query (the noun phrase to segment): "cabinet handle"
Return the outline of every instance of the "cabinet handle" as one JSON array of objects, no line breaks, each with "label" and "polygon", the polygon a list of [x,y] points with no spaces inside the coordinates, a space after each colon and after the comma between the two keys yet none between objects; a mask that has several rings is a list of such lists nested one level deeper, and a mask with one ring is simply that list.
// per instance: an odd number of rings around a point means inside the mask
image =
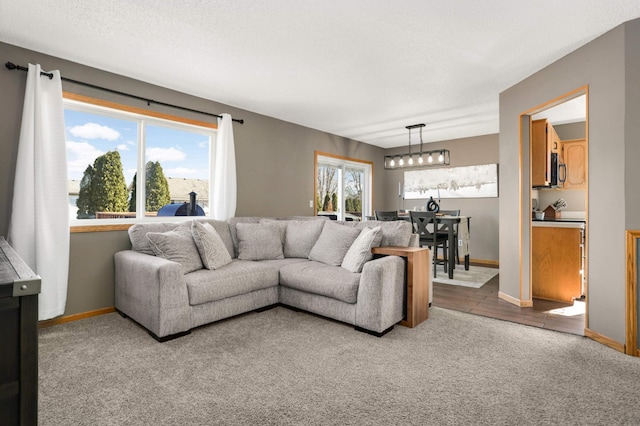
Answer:
[{"label": "cabinet handle", "polygon": [[567,171],[566,164],[560,164],[559,167],[562,172],[563,172],[561,176],[562,176],[561,178],[559,175],[559,182],[564,183],[566,180]]}]

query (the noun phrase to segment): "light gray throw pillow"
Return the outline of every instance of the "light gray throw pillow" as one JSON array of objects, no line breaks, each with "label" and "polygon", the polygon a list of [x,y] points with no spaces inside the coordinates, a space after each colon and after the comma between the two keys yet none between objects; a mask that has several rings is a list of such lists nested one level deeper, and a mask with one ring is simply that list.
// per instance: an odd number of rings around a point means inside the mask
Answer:
[{"label": "light gray throw pillow", "polygon": [[357,229],[372,228],[379,226],[381,227],[382,237],[381,246],[394,246],[407,247],[411,239],[411,235],[413,232],[412,224],[408,221],[401,220],[397,221],[363,221],[358,223]]},{"label": "light gray throw pillow", "polygon": [[203,264],[206,269],[217,269],[231,262],[232,258],[222,239],[212,225],[208,223],[203,223],[194,219],[191,229],[192,236],[201,258]]},{"label": "light gray throw pillow", "polygon": [[379,246],[382,239],[381,227],[372,228],[366,228],[361,230],[360,233],[347,252],[342,262],[341,267],[355,273],[359,273],[362,272],[363,267],[366,262],[372,259],[373,255],[371,249]]},{"label": "light gray throw pillow", "polygon": [[326,222],[325,220],[291,220],[287,222],[287,229],[285,235],[284,252],[285,258],[308,258],[312,249],[316,243]]},{"label": "light gray throw pillow", "polygon": [[360,230],[328,221],[326,222],[318,239],[311,251],[308,258],[312,260],[327,264],[327,265],[340,266],[347,252],[359,234]]},{"label": "light gray throw pillow", "polygon": [[238,240],[238,248],[239,250],[238,259],[243,260],[263,260],[284,259],[280,229],[277,225],[248,223],[237,223],[236,228]]},{"label": "light gray throw pillow", "polygon": [[198,270],[203,267],[199,253],[191,233],[191,223],[189,222],[180,225],[171,231],[165,232],[150,232],[146,234],[152,250],[156,256],[179,263],[181,265],[184,274]]},{"label": "light gray throw pillow", "polygon": [[265,224],[273,226],[278,227],[278,228],[280,232],[283,249],[284,251],[285,238],[287,227],[287,225],[288,221],[284,220],[280,220],[269,218],[263,218],[265,219],[260,219],[259,223],[261,224]]}]

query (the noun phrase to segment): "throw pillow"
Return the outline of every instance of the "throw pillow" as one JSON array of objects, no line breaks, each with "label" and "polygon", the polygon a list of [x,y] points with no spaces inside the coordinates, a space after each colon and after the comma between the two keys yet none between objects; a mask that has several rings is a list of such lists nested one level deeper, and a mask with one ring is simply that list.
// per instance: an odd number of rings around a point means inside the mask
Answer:
[{"label": "throw pillow", "polygon": [[238,259],[243,260],[261,260],[282,259],[284,258],[282,245],[281,234],[278,226],[267,224],[241,223],[237,223],[236,228],[238,240],[238,248],[239,250]]},{"label": "throw pillow", "polygon": [[217,269],[231,262],[232,258],[223,241],[217,232],[211,224],[194,220],[191,228],[192,236],[201,258],[203,264],[206,269]]},{"label": "throw pillow", "polygon": [[278,227],[279,231],[280,231],[282,244],[284,249],[286,231],[287,229],[287,225],[288,221],[284,220],[280,220],[269,218],[263,218],[265,219],[260,219],[259,223],[261,224],[265,224],[273,226]]},{"label": "throw pillow", "polygon": [[381,246],[394,246],[407,247],[409,244],[413,230],[412,224],[408,221],[401,220],[399,221],[362,221],[357,224],[358,229],[371,228],[381,226],[382,238]]},{"label": "throw pillow", "polygon": [[311,251],[308,258],[312,260],[335,266],[340,266],[347,252],[359,234],[360,230],[348,226],[337,224],[330,221],[326,222],[318,239]]},{"label": "throw pillow", "polygon": [[155,255],[181,264],[182,268],[184,274],[198,270],[203,267],[199,253],[192,236],[191,229],[191,222],[180,225],[172,231],[164,232],[149,232],[147,235],[151,248]]},{"label": "throw pillow", "polygon": [[325,220],[292,220],[287,222],[287,231],[285,235],[284,254],[286,258],[302,258],[307,259],[311,251],[318,239],[326,222]]},{"label": "throw pillow", "polygon": [[362,272],[363,267],[366,262],[372,259],[373,255],[371,249],[379,246],[382,239],[381,227],[372,228],[366,228],[362,230],[347,252],[343,260],[341,265],[343,268],[355,273],[359,273]]}]

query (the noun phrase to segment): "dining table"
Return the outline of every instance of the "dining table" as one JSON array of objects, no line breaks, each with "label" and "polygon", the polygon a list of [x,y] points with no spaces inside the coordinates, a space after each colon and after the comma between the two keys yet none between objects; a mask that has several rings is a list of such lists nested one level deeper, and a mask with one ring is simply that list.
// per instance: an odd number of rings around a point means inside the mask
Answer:
[{"label": "dining table", "polygon": [[[436,214],[435,218],[436,222],[436,230],[442,225],[446,227],[448,239],[448,275],[449,279],[453,279],[455,266],[457,238],[456,238],[454,225],[458,224],[458,238],[462,240],[462,246],[464,258],[464,266],[465,270],[469,270],[469,254],[468,247],[470,232],[470,216],[458,216],[442,215]],[[408,213],[399,213],[398,218],[404,220],[411,221],[410,215]]]}]

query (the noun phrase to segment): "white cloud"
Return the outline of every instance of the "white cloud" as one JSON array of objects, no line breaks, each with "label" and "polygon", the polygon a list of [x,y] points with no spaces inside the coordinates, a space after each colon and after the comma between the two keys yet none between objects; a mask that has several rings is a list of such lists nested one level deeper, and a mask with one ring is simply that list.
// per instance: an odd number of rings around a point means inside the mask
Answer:
[{"label": "white cloud", "polygon": [[120,144],[115,147],[119,150],[126,151],[130,150],[127,144]]},{"label": "white cloud", "polygon": [[175,148],[163,148],[155,147],[153,148],[147,148],[146,153],[147,161],[157,161],[161,162],[176,161],[184,161],[187,154]]},{"label": "white cloud", "polygon": [[198,143],[198,146],[201,148],[208,148],[210,143],[208,139],[207,141],[203,141]]},{"label": "white cloud", "polygon": [[66,143],[68,163],[67,162],[69,178],[74,179],[81,179],[84,172],[88,165],[93,165],[96,158],[104,153],[89,143],[83,142],[77,142],[67,141]]},{"label": "white cloud", "polygon": [[175,177],[179,178],[182,177],[187,177],[197,175],[201,172],[195,169],[191,169],[182,167],[181,167],[176,168],[163,170],[166,177]]},{"label": "white cloud", "polygon": [[116,130],[112,128],[98,124],[94,123],[88,123],[78,126],[74,126],[69,129],[70,133],[75,137],[86,139],[103,139],[111,141],[114,141],[120,138],[120,133]]}]

